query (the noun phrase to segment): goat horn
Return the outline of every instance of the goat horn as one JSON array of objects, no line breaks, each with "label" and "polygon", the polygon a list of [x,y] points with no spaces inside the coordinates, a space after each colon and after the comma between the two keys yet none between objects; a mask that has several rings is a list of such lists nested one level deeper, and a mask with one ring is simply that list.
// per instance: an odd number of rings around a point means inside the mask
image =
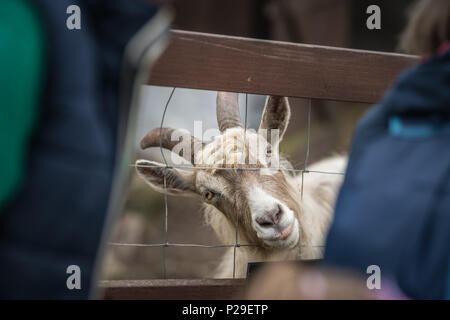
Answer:
[{"label": "goat horn", "polygon": [[217,104],[216,113],[219,129],[222,132],[229,128],[238,127],[242,127],[242,124],[240,118],[238,100],[238,93],[218,92],[217,99]]},{"label": "goat horn", "polygon": [[[141,141],[140,146],[142,150],[152,147],[158,147],[161,145],[162,147],[171,151],[180,141],[176,140],[172,140],[172,136],[174,132],[178,131],[183,138],[181,142],[182,144],[184,141],[184,137],[188,136],[190,140],[190,155],[186,154],[178,154],[187,160],[194,164],[195,150],[195,144],[201,144],[201,141],[192,136],[188,131],[180,129],[168,128],[155,128],[146,135]],[[183,149],[179,150],[183,152]]]}]

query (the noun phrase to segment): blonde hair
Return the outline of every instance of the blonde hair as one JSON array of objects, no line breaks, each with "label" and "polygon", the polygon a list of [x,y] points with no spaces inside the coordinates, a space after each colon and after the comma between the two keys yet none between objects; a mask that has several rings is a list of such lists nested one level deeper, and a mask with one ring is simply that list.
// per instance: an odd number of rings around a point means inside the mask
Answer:
[{"label": "blonde hair", "polygon": [[409,21],[400,39],[399,50],[411,54],[427,55],[434,54],[442,43],[450,40],[450,0],[420,0],[413,8],[410,13]]}]

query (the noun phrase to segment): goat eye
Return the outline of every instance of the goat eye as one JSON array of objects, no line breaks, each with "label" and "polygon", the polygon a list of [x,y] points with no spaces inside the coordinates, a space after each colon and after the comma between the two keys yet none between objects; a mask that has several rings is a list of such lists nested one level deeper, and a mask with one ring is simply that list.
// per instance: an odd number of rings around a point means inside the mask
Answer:
[{"label": "goat eye", "polygon": [[213,199],[214,195],[214,193],[210,191],[207,191],[203,193],[204,198],[209,201]]}]

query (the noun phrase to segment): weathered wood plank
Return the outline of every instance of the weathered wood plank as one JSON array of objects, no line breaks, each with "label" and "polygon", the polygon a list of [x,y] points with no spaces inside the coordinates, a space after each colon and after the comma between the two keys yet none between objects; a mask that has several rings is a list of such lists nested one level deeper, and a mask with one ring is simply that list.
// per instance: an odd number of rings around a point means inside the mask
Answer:
[{"label": "weathered wood plank", "polygon": [[287,96],[372,103],[378,101],[385,90],[393,81],[399,72],[418,61],[417,57],[397,54],[308,45],[216,35],[174,30],[171,43],[151,72],[148,84],[154,85],[212,90],[218,90],[259,94],[274,94]]},{"label": "weathered wood plank", "polygon": [[103,291],[103,299],[112,300],[123,299],[121,300],[134,299],[138,300],[147,299],[167,300],[174,299],[211,300],[222,300],[242,298],[244,294],[246,279],[191,279],[187,280],[181,279],[168,279],[166,280],[117,280],[101,281],[100,287]]}]

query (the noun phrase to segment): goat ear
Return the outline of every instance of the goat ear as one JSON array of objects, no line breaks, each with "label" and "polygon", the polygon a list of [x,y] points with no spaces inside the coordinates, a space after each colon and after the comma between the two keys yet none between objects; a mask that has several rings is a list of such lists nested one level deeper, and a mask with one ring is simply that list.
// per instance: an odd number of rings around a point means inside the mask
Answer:
[{"label": "goat ear", "polygon": [[[144,160],[136,160],[136,168],[139,175],[155,190],[162,193],[166,190],[168,194],[172,195],[191,196],[197,195],[195,187],[193,183],[194,178],[194,174],[192,170],[183,170],[167,167],[163,164],[157,162]],[[165,184],[164,181],[164,176],[165,178]]]},{"label": "goat ear", "polygon": [[269,96],[266,101],[260,125],[259,130],[267,130],[270,136],[270,130],[277,129],[279,130],[279,141],[272,141],[271,144],[277,143],[281,141],[286,130],[290,119],[290,108],[289,103],[287,97],[275,96]]}]

